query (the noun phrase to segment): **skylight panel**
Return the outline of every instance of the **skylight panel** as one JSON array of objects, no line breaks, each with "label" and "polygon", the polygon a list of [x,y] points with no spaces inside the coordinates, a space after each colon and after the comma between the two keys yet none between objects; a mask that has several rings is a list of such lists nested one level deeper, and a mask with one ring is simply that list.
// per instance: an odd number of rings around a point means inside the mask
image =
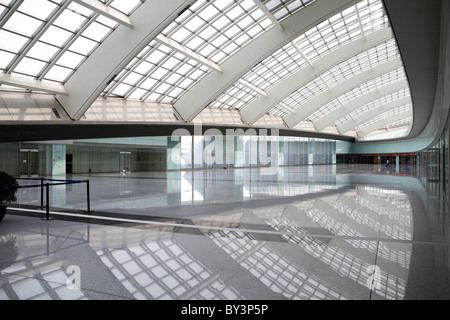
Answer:
[{"label": "skylight panel", "polygon": [[58,47],[63,47],[66,42],[71,38],[72,34],[72,33],[55,26],[50,26],[48,30],[44,33],[40,39],[42,41],[47,43],[52,44]]},{"label": "skylight panel", "polygon": [[34,76],[37,76],[45,66],[45,62],[42,62],[38,60],[28,58],[24,58],[17,66],[15,70],[17,72]]},{"label": "skylight panel", "polygon": [[47,20],[50,15],[56,10],[58,6],[55,4],[49,1],[45,0],[25,0],[21,5],[19,9],[21,11],[27,14],[36,18],[44,21]]},{"label": "skylight panel", "polygon": [[[116,81],[105,90],[103,94],[105,96],[112,94],[121,96],[123,95],[127,98],[137,98],[144,101],[172,103],[182,95],[187,90],[203,78],[211,70],[183,54],[155,41],[153,41],[146,49],[141,51],[139,58],[127,67],[123,74],[116,78]],[[128,83],[133,86],[124,94],[121,92],[117,93],[116,89],[122,83]],[[130,78],[131,74],[133,78]]]},{"label": "skylight panel", "polygon": [[37,42],[31,49],[28,54],[28,56],[49,62],[52,57],[58,52],[58,48],[41,42]]},{"label": "skylight panel", "polygon": [[268,112],[270,114],[281,117],[285,117],[284,116],[289,114],[291,112],[287,110],[286,109],[279,105],[277,105]]},{"label": "skylight panel", "polygon": [[64,10],[64,11],[55,22],[55,25],[61,27],[61,28],[72,32],[76,32],[79,28],[80,29],[83,24],[86,23],[87,19],[79,14],[75,12],[68,10]]},{"label": "skylight panel", "polygon": [[108,27],[112,29],[116,29],[119,25],[119,23],[118,23],[113,20],[101,15],[99,15],[96,19],[97,22]]},{"label": "skylight panel", "polygon": [[351,90],[338,98],[344,104],[350,103],[350,102],[355,100],[366,94],[370,93],[374,91],[378,88],[374,80],[371,80],[370,82],[364,83],[357,87]]},{"label": "skylight panel", "polygon": [[240,84],[236,84],[231,87],[214,101],[211,103],[211,107],[214,107],[224,109],[233,109],[237,110],[241,109],[252,101],[257,98],[258,95],[250,89]]},{"label": "skylight panel", "polygon": [[[409,128],[401,128],[398,130],[391,130],[387,132],[382,133],[376,132],[378,133],[372,133],[367,136],[362,138],[362,140],[373,140],[371,141],[378,140],[383,140],[396,139],[407,136],[408,132],[409,132]],[[406,124],[409,126],[410,124],[411,123]]]},{"label": "skylight panel", "polygon": [[36,19],[18,12],[15,12],[6,23],[4,26],[4,29],[29,37],[33,36],[39,28],[43,25],[42,21]]},{"label": "skylight panel", "polygon": [[128,96],[128,99],[135,100],[141,100],[143,96],[147,93],[147,91],[139,88],[135,90]]},{"label": "skylight panel", "polygon": [[[216,7],[212,6],[208,6],[204,8],[198,15],[200,18],[207,22],[214,20],[220,13],[220,12]],[[199,2],[200,4],[200,1]]]},{"label": "skylight panel", "polygon": [[218,2],[214,5],[221,11],[223,11],[228,8],[232,5],[234,1],[232,0],[221,0],[219,1],[215,1]]},{"label": "skylight panel", "polygon": [[98,44],[98,43],[89,39],[82,37],[78,37],[70,47],[70,50],[83,55],[89,55],[95,48]]},{"label": "skylight panel", "polygon": [[85,17],[87,18],[92,17],[95,13],[91,10],[90,9],[75,2],[71,2],[68,7],[68,9],[75,13]]},{"label": "skylight panel", "polygon": [[[363,130],[367,127],[375,123],[392,118],[397,115],[406,114],[411,111],[412,111],[411,106],[405,106],[407,107],[402,107],[391,110],[387,112],[385,112],[374,117],[370,120],[362,124],[355,128],[355,130],[360,131],[358,130]],[[397,121],[403,123],[408,123],[411,121],[411,117],[405,117],[405,119]]]},{"label": "skylight panel", "polygon": [[[399,54],[395,45],[391,46],[394,41],[390,40],[371,49],[367,53],[365,52],[361,53],[334,67],[324,74],[323,77],[330,86],[332,87],[337,84],[356,75],[388,61],[399,57]],[[370,63],[369,60],[369,55],[370,57]]]},{"label": "skylight panel", "polygon": [[342,108],[342,105],[337,98],[336,100],[331,101],[309,116],[306,120],[313,121],[313,122],[325,116],[326,116],[333,111],[338,110],[336,109]]},{"label": "skylight panel", "polygon": [[199,0],[187,10],[188,14],[184,14],[162,32],[162,35],[185,46],[209,60],[217,64],[221,63],[227,58],[272,26],[269,20],[253,1],[249,0],[234,2],[236,1],[213,1]]},{"label": "skylight panel", "polygon": [[0,50],[0,69],[6,69],[15,56],[16,55]]},{"label": "skylight panel", "polygon": [[317,78],[312,81],[292,94],[287,98],[283,102],[287,105],[295,109],[301,105],[305,103],[319,94],[328,90],[328,89],[324,82],[319,78]]},{"label": "skylight panel", "polygon": [[113,95],[123,97],[132,87],[123,83],[121,83],[116,87],[112,93]]},{"label": "skylight panel", "polygon": [[406,80],[406,75],[403,68],[398,68],[398,69],[394,71],[384,75],[381,77],[377,78],[377,86],[381,87],[389,85],[395,82],[401,81],[402,80]]},{"label": "skylight panel", "polygon": [[84,36],[98,42],[100,42],[104,41],[107,36],[113,31],[109,28],[104,25],[97,23],[99,22],[94,22],[84,31],[83,36]]},{"label": "skylight panel", "polygon": [[[54,0],[25,0],[11,16],[0,31],[0,49],[18,54],[9,62],[7,72],[12,73],[16,71],[23,75],[32,76],[39,80],[65,83],[74,72],[97,47],[102,42],[107,38],[119,24],[75,2]],[[119,0],[115,6],[128,6],[133,10],[143,2],[134,0],[124,2]],[[25,74],[25,67],[30,66],[30,71]],[[108,5],[104,1],[100,1],[103,5]],[[13,31],[7,34],[7,30]]]},{"label": "skylight panel", "polygon": [[15,53],[18,53],[24,46],[27,42],[28,38],[25,37],[5,30],[0,30],[0,49],[1,49]]},{"label": "skylight panel", "polygon": [[85,56],[73,52],[67,51],[69,52],[65,52],[57,62],[58,65],[64,66],[72,69],[76,69],[85,58]]},{"label": "skylight panel", "polygon": [[135,85],[138,81],[142,79],[142,76],[134,72],[132,72],[122,81],[125,83],[131,85]]},{"label": "skylight panel", "polygon": [[263,0],[263,2],[271,13],[280,21],[295,13],[303,8],[310,3],[315,0]]},{"label": "skylight panel", "polygon": [[72,69],[66,68],[59,66],[54,66],[46,75],[45,79],[50,80],[61,83],[64,83],[69,76],[73,71]]},{"label": "skylight panel", "polygon": [[[270,95],[269,89],[302,68],[313,66],[320,57],[326,59],[326,55],[350,42],[360,39],[381,28],[390,28],[381,0],[366,0],[348,8],[315,26],[286,46],[267,58],[242,77],[243,80]],[[356,52],[354,56],[330,69],[299,89],[283,100],[285,106],[296,109],[319,95],[331,90],[338,84],[391,60],[400,58],[394,38],[365,52]],[[360,85],[342,96],[322,106],[308,117],[306,121],[315,121],[342,107],[347,103],[379,88],[405,79],[403,69],[399,68],[398,72],[391,72],[379,78]],[[256,95],[261,94],[244,90],[240,91],[228,90],[209,106],[232,109],[238,94]],[[277,9],[279,14],[285,14],[287,1],[277,0],[279,1],[262,1],[273,14]],[[280,106],[276,106],[269,111],[270,114],[283,115],[289,114]],[[240,81],[236,81],[232,88],[238,87]],[[385,103],[390,103],[386,99]]]},{"label": "skylight panel", "polygon": [[[403,90],[399,90],[401,91],[386,96],[371,102],[354,111],[349,114],[350,117],[355,118],[362,115],[367,112],[371,110],[376,109],[389,104],[389,103],[405,98],[409,97],[409,94]],[[405,106],[411,106],[411,103],[406,103]]]},{"label": "skylight panel", "polygon": [[123,13],[128,16],[132,14],[145,0],[141,1],[142,0],[114,0],[111,4],[110,6],[118,11]]},{"label": "skylight panel", "polygon": [[277,83],[281,81],[300,68],[305,67],[307,64],[298,51],[290,44],[288,44],[256,66],[242,78],[263,90],[266,91]]},{"label": "skylight panel", "polygon": [[162,66],[164,68],[169,70],[173,70],[176,66],[180,64],[180,60],[173,57],[170,57],[170,58],[166,60]]}]

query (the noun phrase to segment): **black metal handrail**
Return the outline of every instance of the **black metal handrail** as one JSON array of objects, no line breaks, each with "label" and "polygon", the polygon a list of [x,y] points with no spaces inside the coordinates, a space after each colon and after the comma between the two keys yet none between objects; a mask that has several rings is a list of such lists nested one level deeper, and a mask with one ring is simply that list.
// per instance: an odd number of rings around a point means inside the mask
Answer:
[{"label": "black metal handrail", "polygon": [[[41,209],[45,208],[44,207],[44,186],[46,190],[46,216],[45,220],[51,220],[49,215],[50,211],[50,198],[49,194],[50,194],[49,190],[50,186],[65,185],[73,184],[86,183],[87,205],[87,212],[89,213],[91,212],[90,205],[90,187],[89,180],[64,180],[58,179],[36,178],[15,178],[17,180],[40,181],[40,184],[24,186],[4,187],[0,186],[0,190],[15,189],[33,188],[37,188],[37,187],[41,188]],[[50,181],[54,183],[44,183],[44,181]]]}]

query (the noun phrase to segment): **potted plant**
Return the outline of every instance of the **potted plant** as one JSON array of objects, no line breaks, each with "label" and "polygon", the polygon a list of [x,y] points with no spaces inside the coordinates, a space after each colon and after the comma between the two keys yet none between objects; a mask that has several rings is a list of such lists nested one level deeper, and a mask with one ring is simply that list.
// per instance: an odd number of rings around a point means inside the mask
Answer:
[{"label": "potted plant", "polygon": [[0,172],[0,221],[2,221],[6,213],[7,205],[9,203],[17,201],[16,194],[18,190],[17,188],[19,185],[16,179],[11,175],[5,172]]},{"label": "potted plant", "polygon": [[0,272],[5,269],[13,265],[15,262],[19,254],[19,250],[17,246],[17,237],[13,235],[9,234],[4,236],[0,235]]}]

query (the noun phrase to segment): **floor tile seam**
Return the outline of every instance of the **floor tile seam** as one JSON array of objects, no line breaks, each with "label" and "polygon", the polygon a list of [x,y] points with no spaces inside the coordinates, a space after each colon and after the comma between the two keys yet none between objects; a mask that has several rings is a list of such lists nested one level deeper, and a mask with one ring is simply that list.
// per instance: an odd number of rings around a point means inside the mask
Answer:
[{"label": "floor tile seam", "polygon": [[[29,275],[16,272],[11,272],[3,271],[0,273],[0,277],[11,277],[11,276],[23,278],[28,279],[33,279],[38,281],[56,285],[58,286],[62,286],[66,285],[68,286],[67,282],[62,283],[62,282],[52,280],[48,280],[44,278],[42,274],[36,275]],[[125,299],[129,300],[129,298],[119,295],[108,292],[98,291],[100,290],[94,290],[90,288],[84,287],[80,287],[78,290],[94,292],[101,294],[105,294],[109,296],[113,296],[118,298],[121,299]]]},{"label": "floor tile seam", "polygon": [[[57,216],[69,217],[83,219],[102,220],[104,221],[129,223],[147,225],[153,225],[169,227],[177,227],[197,229],[204,229],[216,231],[232,231],[248,233],[268,234],[286,236],[293,236],[323,238],[336,239],[354,241],[385,242],[409,244],[427,245],[436,246],[450,246],[449,242],[398,239],[374,237],[335,235],[331,235],[296,232],[288,232],[252,229],[246,229],[211,226],[187,224],[155,221],[108,217],[85,214],[77,214],[61,212],[50,212],[49,214]],[[43,211],[28,209],[15,208],[11,210],[19,211],[36,212],[42,213]]]}]

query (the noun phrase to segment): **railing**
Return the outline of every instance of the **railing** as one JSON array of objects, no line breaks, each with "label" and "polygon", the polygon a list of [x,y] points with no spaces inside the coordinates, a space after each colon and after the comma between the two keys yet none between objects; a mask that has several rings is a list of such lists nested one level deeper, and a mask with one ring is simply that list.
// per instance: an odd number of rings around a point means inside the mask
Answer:
[{"label": "railing", "polygon": [[87,212],[89,213],[91,212],[90,205],[90,189],[89,180],[61,180],[57,179],[35,178],[15,178],[17,180],[40,181],[40,184],[12,187],[1,187],[0,185],[0,190],[11,189],[39,188],[40,188],[41,206],[40,206],[42,211],[44,208],[44,186],[45,188],[45,196],[46,200],[45,203],[46,217],[42,220],[51,220],[50,215],[50,186],[65,185],[75,184],[86,183]]}]

